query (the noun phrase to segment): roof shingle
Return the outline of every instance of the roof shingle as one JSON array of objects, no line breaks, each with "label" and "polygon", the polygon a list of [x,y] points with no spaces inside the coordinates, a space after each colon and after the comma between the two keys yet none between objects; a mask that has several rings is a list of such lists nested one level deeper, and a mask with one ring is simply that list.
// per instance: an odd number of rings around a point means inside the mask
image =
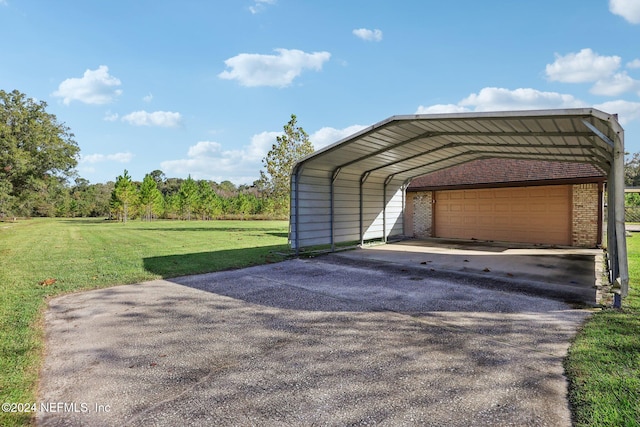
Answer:
[{"label": "roof shingle", "polygon": [[500,158],[474,160],[468,163],[435,172],[416,178],[410,184],[407,190],[412,191],[450,187],[459,187],[486,186],[490,184],[519,184],[544,183],[544,181],[567,181],[576,180],[583,181],[591,179],[595,182],[601,182],[606,180],[606,176],[597,168],[591,164],[508,159]]}]

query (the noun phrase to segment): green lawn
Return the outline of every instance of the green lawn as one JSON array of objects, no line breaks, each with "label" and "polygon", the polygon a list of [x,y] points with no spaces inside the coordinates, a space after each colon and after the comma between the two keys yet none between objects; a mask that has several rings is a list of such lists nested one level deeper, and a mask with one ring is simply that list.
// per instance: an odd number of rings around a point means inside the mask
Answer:
[{"label": "green lawn", "polygon": [[[287,252],[287,221],[172,221],[113,223],[102,220],[85,219],[65,220],[36,219],[14,223],[0,223],[0,402],[35,402],[38,370],[42,360],[43,342],[42,318],[47,298],[63,293],[167,277],[241,267],[280,260],[279,252]],[[640,233],[628,239],[631,291],[621,310],[607,309],[593,315],[576,338],[565,364],[570,381],[570,398],[576,426],[640,426]],[[9,414],[0,412],[0,426],[25,425],[33,420],[29,414]],[[39,283],[53,278],[56,282],[46,287]]]},{"label": "green lawn", "polygon": [[640,426],[640,234],[634,234],[627,241],[630,279],[630,295],[625,299],[621,310],[606,309],[593,315],[580,332],[569,350],[569,354],[565,362],[565,367],[570,383],[569,395],[576,426]]},{"label": "green lawn", "polygon": [[[155,279],[241,267],[281,260],[280,254],[288,250],[287,239],[288,223],[283,221],[168,221],[115,223],[97,219],[34,219],[13,223],[0,221],[0,402],[35,402],[38,372],[42,360],[43,344],[43,315],[48,297],[70,292]],[[33,421],[28,414],[19,415],[0,412],[0,426],[22,425]],[[40,285],[48,279],[56,279],[52,285]]]}]

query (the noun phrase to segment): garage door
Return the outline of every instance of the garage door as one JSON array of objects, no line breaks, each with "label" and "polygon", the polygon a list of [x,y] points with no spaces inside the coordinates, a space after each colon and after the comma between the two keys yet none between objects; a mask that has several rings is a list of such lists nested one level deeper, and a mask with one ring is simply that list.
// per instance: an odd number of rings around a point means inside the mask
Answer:
[{"label": "garage door", "polygon": [[570,245],[571,186],[540,186],[529,187],[439,191],[435,193],[435,237],[489,240],[549,244]]}]

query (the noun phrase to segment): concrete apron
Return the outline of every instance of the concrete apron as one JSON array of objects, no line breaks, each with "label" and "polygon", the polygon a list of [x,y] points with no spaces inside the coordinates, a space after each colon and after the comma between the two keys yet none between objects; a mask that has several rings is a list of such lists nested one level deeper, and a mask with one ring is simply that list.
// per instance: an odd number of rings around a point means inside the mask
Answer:
[{"label": "concrete apron", "polygon": [[405,269],[412,269],[415,273],[426,277],[452,273],[473,277],[478,285],[488,286],[492,288],[525,293],[569,302],[596,305],[600,303],[603,280],[607,281],[604,275],[604,257],[602,249],[590,249],[567,247],[548,247],[499,242],[488,242],[446,239],[413,239],[384,245],[367,246],[359,250],[343,252],[337,255],[338,259],[360,262],[366,261],[386,265],[401,265]]},{"label": "concrete apron", "polygon": [[116,287],[62,296],[51,300],[46,315],[46,351],[37,401],[55,405],[37,412],[38,426],[172,426],[179,425],[280,426],[297,425],[562,426],[571,426],[562,362],[570,341],[590,311],[573,309],[564,302],[477,285],[477,278],[425,271],[433,254],[421,253],[414,266],[352,257],[394,251],[402,244],[229,271]]}]

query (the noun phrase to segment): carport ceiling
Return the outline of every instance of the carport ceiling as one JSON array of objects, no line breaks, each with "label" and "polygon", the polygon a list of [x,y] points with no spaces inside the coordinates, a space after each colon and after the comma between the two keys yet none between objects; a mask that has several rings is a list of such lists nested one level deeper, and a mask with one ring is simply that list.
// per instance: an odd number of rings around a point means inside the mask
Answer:
[{"label": "carport ceiling", "polygon": [[615,117],[594,109],[571,109],[513,112],[440,114],[436,115],[411,115],[395,116],[367,128],[354,135],[315,153],[299,163],[315,168],[332,170],[335,174],[346,171],[366,176],[370,174],[408,181],[415,177],[478,159],[502,157],[510,158],[589,163],[594,164],[606,173],[610,172],[615,142],[621,130]]}]

